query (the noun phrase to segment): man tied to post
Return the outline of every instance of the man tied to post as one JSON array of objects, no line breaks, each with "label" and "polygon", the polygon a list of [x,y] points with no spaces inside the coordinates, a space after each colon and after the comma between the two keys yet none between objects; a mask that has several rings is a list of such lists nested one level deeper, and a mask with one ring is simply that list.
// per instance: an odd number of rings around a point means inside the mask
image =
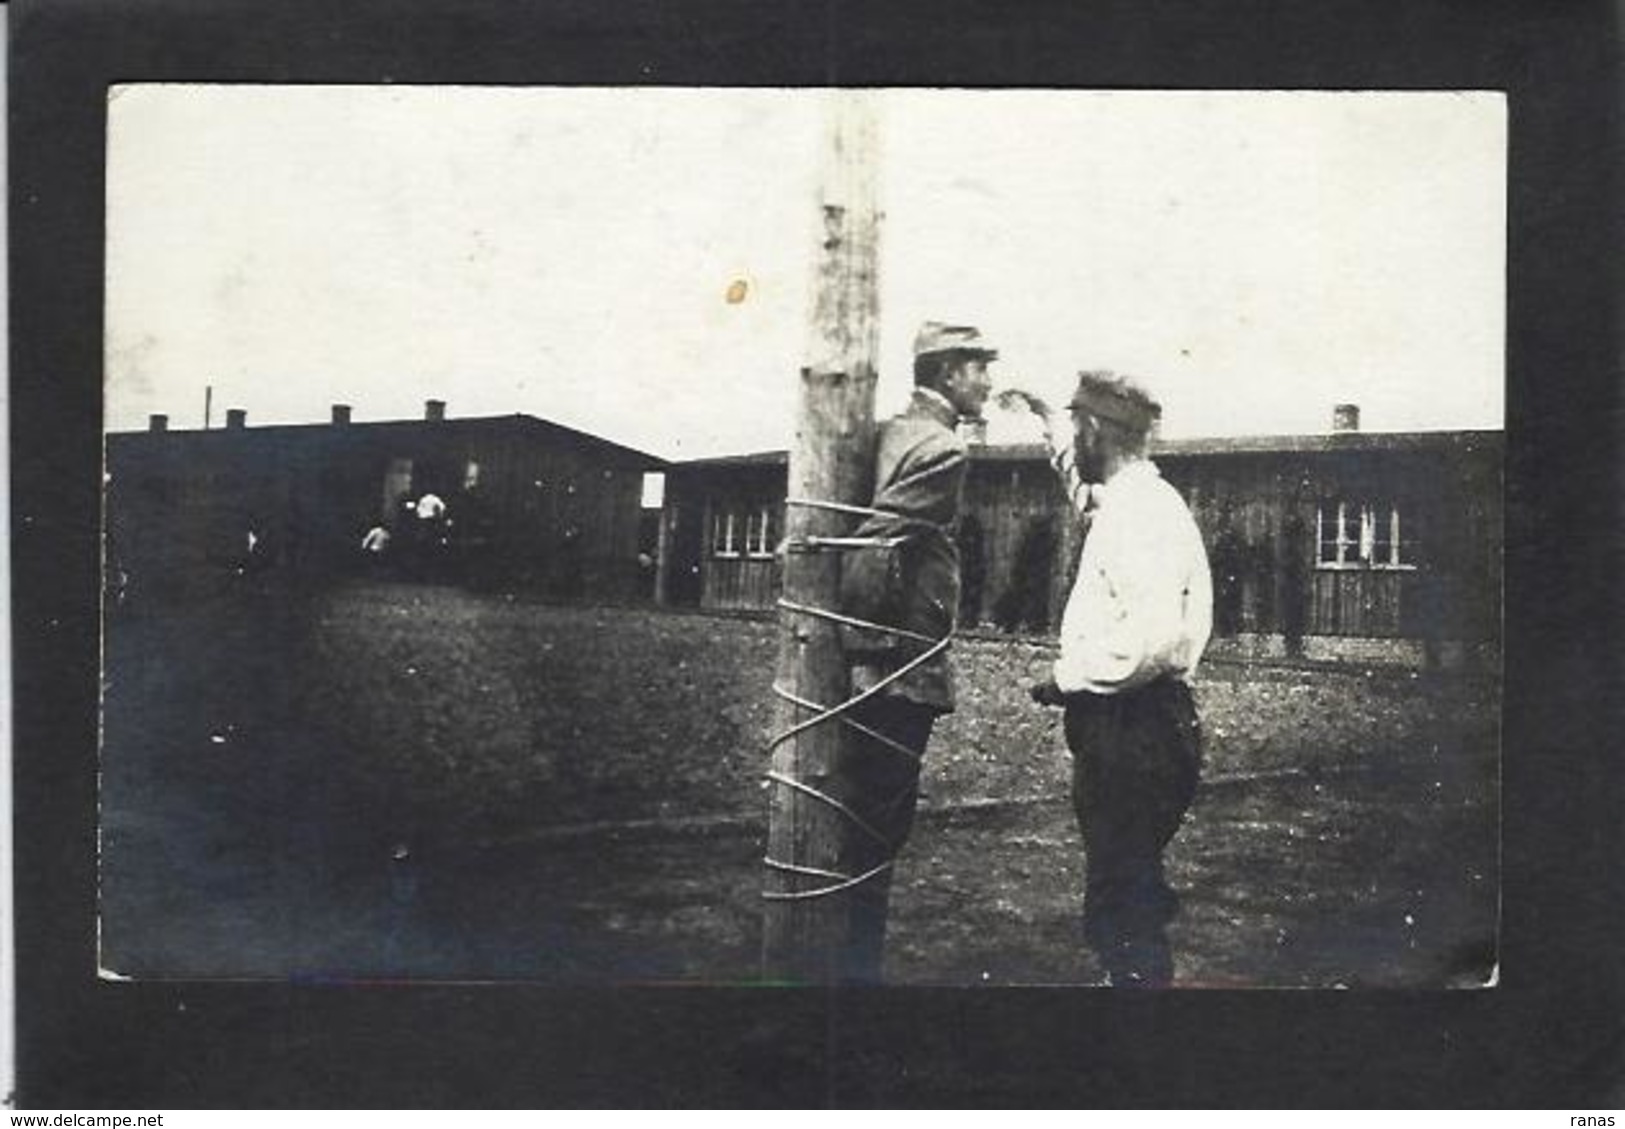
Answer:
[{"label": "man tied to post", "polygon": [[1212,582],[1201,534],[1185,502],[1148,458],[1149,441],[1161,407],[1133,382],[1104,372],[1084,372],[1071,401],[1072,443],[1057,442],[1054,413],[1040,399],[1016,390],[1000,397],[1007,406],[1021,399],[1042,420],[1053,463],[1070,500],[1091,518],[1060,632],[1060,655],[1049,678],[1030,688],[1036,702],[1065,707],[1064,732],[1073,757],[1073,801],[1086,849],[1084,933],[1115,987],[1152,987],[1170,984],[1173,964],[1165,929],[1179,905],[1164,876],[1163,854],[1195,796],[1202,755],[1201,730],[1188,683],[1211,634]]},{"label": "man tied to post", "polygon": [[960,560],[953,533],[960,514],[968,448],[955,430],[959,419],[979,419],[991,386],[986,366],[998,355],[974,327],[926,322],[914,344],[914,390],[906,410],[879,426],[872,511],[852,534],[871,543],[845,555],[842,572],[842,612],[851,618],[898,629],[895,633],[845,625],[842,635],[851,669],[853,696],[868,695],[849,711],[849,759],[842,801],[874,831],[857,839],[847,873],[870,875],[850,889],[849,948],[839,974],[844,981],[880,981],[892,870],[889,864],[909,836],[916,808],[921,761],[937,716],[954,710],[954,690],[945,645],[956,624],[960,592]]}]

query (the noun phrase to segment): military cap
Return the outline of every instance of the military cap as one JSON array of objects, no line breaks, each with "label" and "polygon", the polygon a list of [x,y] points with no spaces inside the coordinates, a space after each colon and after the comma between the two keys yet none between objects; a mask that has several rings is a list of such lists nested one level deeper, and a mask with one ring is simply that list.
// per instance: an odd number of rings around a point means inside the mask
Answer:
[{"label": "military cap", "polygon": [[1077,388],[1069,403],[1069,408],[1088,412],[1094,416],[1110,420],[1139,432],[1148,432],[1161,416],[1161,407],[1146,391],[1130,380],[1106,371],[1079,372]]},{"label": "military cap", "polygon": [[992,360],[997,358],[998,350],[990,345],[982,336],[979,330],[973,326],[949,325],[934,321],[927,321],[921,327],[915,339],[913,352],[916,358],[937,353],[961,352]]}]

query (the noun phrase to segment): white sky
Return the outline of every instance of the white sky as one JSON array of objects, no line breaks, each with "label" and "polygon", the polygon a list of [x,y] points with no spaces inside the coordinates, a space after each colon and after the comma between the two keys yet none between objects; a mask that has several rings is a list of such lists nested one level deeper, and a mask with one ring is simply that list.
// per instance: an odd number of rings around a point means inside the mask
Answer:
[{"label": "white sky", "polygon": [[[806,333],[824,96],[820,91],[140,85],[112,91],[109,111],[106,402],[110,430],[141,428],[149,412],[168,412],[175,427],[201,426],[205,386],[213,384],[216,426],[226,407],[244,407],[253,423],[325,421],[331,403],[352,403],[357,421],[420,417],[425,398],[447,399],[451,416],[528,412],[675,459],[787,446]],[[1358,402],[1367,431],[1502,426],[1506,112],[1499,94],[892,91],[877,92],[882,137],[881,414],[907,394],[912,336],[922,318],[974,322],[1004,350],[994,376],[1063,399],[1078,368],[1113,368],[1139,376],[1163,399],[1165,436],[1327,431],[1334,402]],[[993,439],[1029,438],[1017,420],[993,415]],[[734,279],[749,283],[744,302],[725,301]]]}]

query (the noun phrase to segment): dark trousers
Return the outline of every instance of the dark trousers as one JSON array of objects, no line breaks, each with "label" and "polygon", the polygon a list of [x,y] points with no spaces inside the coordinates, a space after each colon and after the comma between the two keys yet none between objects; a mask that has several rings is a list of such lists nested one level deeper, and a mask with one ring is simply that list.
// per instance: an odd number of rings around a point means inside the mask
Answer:
[{"label": "dark trousers", "polygon": [[[911,756],[847,727],[840,799],[884,838],[884,843],[860,831],[851,838],[853,855],[844,861],[846,874],[858,875],[897,855],[909,836],[917,807],[920,764],[939,711],[900,697],[878,696],[859,704],[851,714],[853,720],[887,736],[912,752]],[[892,872],[888,869],[848,890],[851,943],[843,957],[840,978],[848,982],[875,983],[881,981]]]},{"label": "dark trousers", "polygon": [[1165,928],[1177,911],[1178,901],[1164,876],[1163,853],[1194,798],[1202,757],[1200,725],[1189,689],[1183,682],[1165,680],[1117,695],[1076,694],[1068,696],[1064,731],[1073,756],[1073,802],[1086,850],[1084,936],[1118,986],[1158,986],[1170,982],[1173,968]]}]

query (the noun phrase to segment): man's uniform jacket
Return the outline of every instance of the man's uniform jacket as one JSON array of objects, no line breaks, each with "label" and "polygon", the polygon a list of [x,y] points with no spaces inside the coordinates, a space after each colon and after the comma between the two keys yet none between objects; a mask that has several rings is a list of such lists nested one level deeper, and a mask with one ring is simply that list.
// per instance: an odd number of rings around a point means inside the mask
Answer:
[{"label": "man's uniform jacket", "polygon": [[[947,637],[955,626],[960,594],[960,562],[954,534],[960,510],[967,462],[967,446],[954,430],[958,414],[944,401],[916,390],[906,410],[881,425],[878,438],[873,509],[881,512],[864,519],[853,535],[866,538],[903,538],[896,548],[860,548],[844,554],[842,580],[842,611],[849,616],[894,626],[934,639]],[[925,650],[928,644],[892,634],[847,627],[842,632],[853,675],[853,693],[863,692]],[[945,650],[882,690],[949,713],[955,706],[951,671]]]}]

